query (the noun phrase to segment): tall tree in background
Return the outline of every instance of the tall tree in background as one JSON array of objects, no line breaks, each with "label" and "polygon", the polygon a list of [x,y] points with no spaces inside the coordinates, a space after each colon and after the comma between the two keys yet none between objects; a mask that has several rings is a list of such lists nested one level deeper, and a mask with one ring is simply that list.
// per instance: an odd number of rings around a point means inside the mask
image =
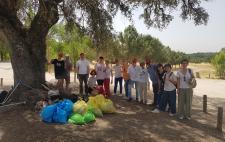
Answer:
[{"label": "tall tree in background", "polygon": [[[143,8],[143,12],[142,16],[147,26],[152,27],[162,28],[166,27],[173,18],[173,16],[169,13],[179,7],[181,8],[181,17],[184,19],[193,19],[196,25],[201,24],[206,24],[208,19],[208,13],[200,6],[201,0],[128,0],[54,0],[0,0],[0,31],[9,43],[10,54],[14,75],[14,82],[20,80],[29,85],[35,87],[39,87],[45,80],[46,47],[46,38],[50,28],[58,22],[60,16],[66,19],[69,25],[74,24],[92,37],[93,41],[97,47],[101,47],[101,45],[107,38],[111,36],[112,24],[112,18],[118,10],[121,10],[124,15],[130,16],[132,8],[142,6]],[[28,11],[33,8],[34,14],[31,15]],[[26,18],[30,18],[30,22],[25,22]]]}]

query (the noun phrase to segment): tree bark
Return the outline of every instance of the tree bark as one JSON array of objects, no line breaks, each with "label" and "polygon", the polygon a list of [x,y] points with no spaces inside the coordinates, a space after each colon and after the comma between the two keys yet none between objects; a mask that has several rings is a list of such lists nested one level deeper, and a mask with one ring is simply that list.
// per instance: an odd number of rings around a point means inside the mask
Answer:
[{"label": "tree bark", "polygon": [[50,28],[58,21],[59,17],[57,4],[61,1],[57,0],[52,0],[40,1],[38,11],[31,23],[31,25],[29,29],[24,28],[23,24],[18,18],[16,14],[17,8],[16,4],[11,0],[4,0],[0,2],[0,30],[4,35],[9,44],[10,54],[11,60],[14,76],[14,84],[20,81],[34,88],[41,88],[41,83],[45,83],[45,75],[46,53],[46,37]]}]

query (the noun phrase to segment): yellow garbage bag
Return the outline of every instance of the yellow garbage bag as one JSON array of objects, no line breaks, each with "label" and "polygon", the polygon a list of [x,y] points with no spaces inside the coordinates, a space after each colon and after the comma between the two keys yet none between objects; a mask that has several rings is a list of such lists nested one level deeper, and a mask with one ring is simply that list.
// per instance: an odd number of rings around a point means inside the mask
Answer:
[{"label": "yellow garbage bag", "polygon": [[86,113],[88,109],[88,106],[85,101],[81,100],[77,101],[73,106],[73,112],[78,113],[82,115]]},{"label": "yellow garbage bag", "polygon": [[110,99],[106,99],[104,103],[101,105],[101,109],[103,113],[115,113],[116,112],[116,108],[115,108],[113,103]]},{"label": "yellow garbage bag", "polygon": [[104,104],[106,101],[105,97],[102,95],[98,95],[94,97],[94,99],[99,108],[101,108],[102,104]]},{"label": "yellow garbage bag", "polygon": [[90,97],[88,103],[87,101],[88,106],[91,106],[92,107],[91,111],[93,112],[96,117],[103,117],[103,114],[101,110],[95,100],[95,97]]}]

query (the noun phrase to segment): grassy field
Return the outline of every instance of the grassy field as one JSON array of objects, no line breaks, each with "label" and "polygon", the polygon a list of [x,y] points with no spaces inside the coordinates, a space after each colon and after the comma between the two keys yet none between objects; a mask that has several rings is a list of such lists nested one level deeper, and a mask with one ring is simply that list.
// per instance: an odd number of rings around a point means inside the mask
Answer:
[{"label": "grassy field", "polygon": [[194,63],[190,63],[189,67],[193,69],[195,73],[196,72],[199,72],[200,76],[200,78],[207,78],[214,79],[218,79],[218,75],[217,77],[215,71],[214,67],[210,64],[208,63],[200,63],[196,64]]}]

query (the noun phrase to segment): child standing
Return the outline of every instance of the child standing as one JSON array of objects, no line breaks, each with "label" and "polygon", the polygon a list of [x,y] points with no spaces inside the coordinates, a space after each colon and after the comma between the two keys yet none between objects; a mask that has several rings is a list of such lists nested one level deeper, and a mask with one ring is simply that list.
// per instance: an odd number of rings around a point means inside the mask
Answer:
[{"label": "child standing", "polygon": [[110,90],[110,76],[112,79],[112,70],[109,65],[109,61],[107,60],[105,61],[106,67],[106,74],[105,72],[106,76],[104,82],[104,89],[107,97],[109,97],[111,95]]},{"label": "child standing", "polygon": [[91,76],[88,81],[88,93],[91,94],[94,89],[95,89],[97,80],[96,77],[96,71],[94,70],[93,69],[90,73]]},{"label": "child standing", "polygon": [[140,96],[140,103],[147,104],[147,90],[148,76],[148,72],[146,68],[145,69],[145,64],[146,63],[142,62],[141,61],[140,66],[139,78],[138,83],[138,89]]}]

